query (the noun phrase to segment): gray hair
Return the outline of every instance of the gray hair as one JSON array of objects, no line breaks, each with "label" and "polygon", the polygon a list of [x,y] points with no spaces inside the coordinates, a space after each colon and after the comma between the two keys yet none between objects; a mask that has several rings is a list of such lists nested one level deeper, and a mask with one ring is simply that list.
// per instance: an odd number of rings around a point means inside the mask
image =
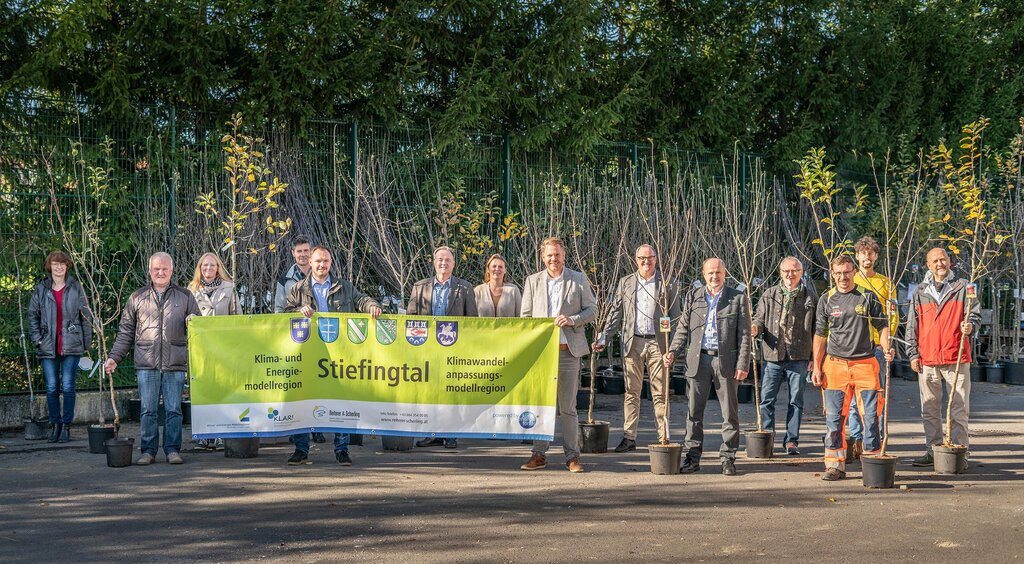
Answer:
[{"label": "gray hair", "polygon": [[149,264],[151,267],[154,260],[164,260],[169,261],[173,270],[173,260],[170,254],[160,251],[155,253],[149,257]]},{"label": "gray hair", "polygon": [[455,261],[456,256],[452,248],[445,245],[443,245],[438,247],[433,251],[432,258],[436,259],[438,253],[442,251],[446,251],[450,253],[452,257],[453,261]]},{"label": "gray hair", "polygon": [[650,249],[650,250],[654,256],[657,256],[657,252],[654,246],[650,244],[645,243],[640,245],[636,248],[635,254],[639,254],[640,250],[644,248],[646,248]]},{"label": "gray hair", "polygon": [[725,263],[721,258],[715,257],[711,257],[704,260],[702,264],[702,270],[707,267],[708,264],[713,261],[718,261],[721,265],[723,270],[727,271],[728,273],[728,269]]},{"label": "gray hair", "polygon": [[787,256],[780,261],[779,268],[781,271],[784,264],[791,261],[796,263],[801,271],[805,269],[801,261],[797,257],[793,256]]}]

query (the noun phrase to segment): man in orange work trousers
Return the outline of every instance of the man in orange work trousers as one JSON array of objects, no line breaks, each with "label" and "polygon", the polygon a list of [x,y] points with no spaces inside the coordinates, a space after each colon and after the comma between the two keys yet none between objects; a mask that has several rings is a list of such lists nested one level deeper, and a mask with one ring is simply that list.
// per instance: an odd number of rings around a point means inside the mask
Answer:
[{"label": "man in orange work trousers", "polygon": [[831,273],[835,286],[819,299],[813,348],[814,353],[812,383],[825,388],[826,431],[824,463],[827,469],[821,478],[827,482],[844,478],[847,450],[845,428],[850,409],[851,395],[855,394],[865,427],[863,438],[865,454],[877,453],[881,447],[878,414],[882,407],[880,398],[879,361],[875,358],[871,330],[872,326],[877,330],[881,347],[888,362],[892,361],[894,353],[890,347],[888,322],[882,304],[874,293],[855,285],[856,266],[849,256],[842,254],[831,261]]}]

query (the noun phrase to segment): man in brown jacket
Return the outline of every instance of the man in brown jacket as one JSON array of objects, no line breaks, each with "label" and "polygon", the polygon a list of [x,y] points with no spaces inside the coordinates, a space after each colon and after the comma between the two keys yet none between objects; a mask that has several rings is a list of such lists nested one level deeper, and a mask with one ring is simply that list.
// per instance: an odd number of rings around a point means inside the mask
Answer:
[{"label": "man in brown jacket", "polygon": [[151,283],[137,290],[129,297],[120,321],[118,333],[104,367],[108,374],[113,373],[134,344],[134,360],[141,403],[140,449],[142,453],[136,465],[148,465],[154,462],[159,444],[157,417],[161,393],[165,409],[164,450],[168,463],[181,465],[182,414],[181,407],[188,361],[187,340],[187,322],[193,315],[200,315],[199,307],[192,293],[172,283],[173,261],[168,253],[158,252],[149,258],[149,270]]},{"label": "man in brown jacket", "polygon": [[765,291],[758,302],[753,321],[752,337],[761,337],[761,350],[765,362],[759,407],[765,428],[774,432],[776,398],[783,382],[787,382],[789,397],[786,420],[786,433],[783,443],[789,455],[799,455],[799,436],[807,374],[811,368],[812,351],[817,295],[802,283],[803,267],[797,258],[791,256],[783,259],[779,266],[781,282]]}]

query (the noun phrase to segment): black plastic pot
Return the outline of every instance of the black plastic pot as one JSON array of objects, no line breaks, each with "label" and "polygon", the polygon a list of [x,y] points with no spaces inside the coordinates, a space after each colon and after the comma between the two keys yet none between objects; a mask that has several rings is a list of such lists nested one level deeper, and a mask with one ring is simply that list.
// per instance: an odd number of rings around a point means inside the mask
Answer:
[{"label": "black plastic pot", "polygon": [[364,446],[364,435],[356,433],[351,433],[349,436],[349,446]]},{"label": "black plastic pot", "polygon": [[1000,364],[986,366],[985,375],[985,381],[993,383],[1004,383],[1005,371],[1004,366]]},{"label": "black plastic pot", "polygon": [[625,386],[624,379],[618,375],[606,375],[602,377],[603,383],[603,393],[613,395],[621,395],[625,394]]},{"label": "black plastic pot", "polygon": [[112,438],[104,441],[105,450],[108,467],[125,467],[132,465],[132,459],[134,443],[134,438]]},{"label": "black plastic pot", "polygon": [[774,440],[774,433],[770,431],[765,431],[749,430],[744,432],[745,437],[746,453],[748,458],[765,459],[772,458],[773,454]]},{"label": "black plastic pot", "polygon": [[104,454],[106,451],[104,442],[116,436],[116,430],[113,424],[95,424],[88,427],[89,451],[95,454]]},{"label": "black plastic pot", "polygon": [[966,472],[966,465],[967,447],[960,445],[947,446],[943,445],[933,446],[934,467],[936,474],[960,474]]},{"label": "black plastic pot", "polygon": [[987,367],[982,365],[972,364],[970,367],[970,382],[982,382],[986,381],[986,375]]},{"label": "black plastic pot", "polygon": [[671,379],[672,391],[674,395],[681,396],[686,396],[686,378],[678,376],[672,376]]},{"label": "black plastic pot", "polygon": [[584,411],[589,409],[590,395],[591,391],[590,388],[580,388],[577,393],[576,406],[578,411]]},{"label": "black plastic pot", "polygon": [[24,431],[24,436],[25,440],[42,440],[49,438],[49,423],[47,418],[41,418],[23,417]]},{"label": "black plastic pot", "polygon": [[414,443],[414,437],[400,436],[382,435],[382,449],[388,451],[409,451],[413,449]]},{"label": "black plastic pot", "polygon": [[754,394],[754,387],[751,385],[740,384],[738,387],[738,403],[744,404],[753,402]]},{"label": "black plastic pot", "polygon": [[651,388],[650,381],[645,378],[642,382],[641,399],[652,400],[652,392]]},{"label": "black plastic pot", "polygon": [[1006,362],[1004,365],[1004,383],[1015,385],[1024,385],[1024,362]]},{"label": "black plastic pot", "polygon": [[909,379],[907,373],[909,372],[913,373],[909,365],[909,361],[903,360],[894,360],[892,364],[891,375],[892,378],[905,379]]},{"label": "black plastic pot", "polygon": [[141,421],[141,400],[136,398],[128,399],[128,409],[127,420],[134,421]]},{"label": "black plastic pot", "polygon": [[254,458],[258,456],[260,441],[260,437],[250,437],[246,438],[226,438],[223,440],[224,444],[224,453],[226,458]]},{"label": "black plastic pot", "polygon": [[864,487],[873,488],[880,488],[884,489],[893,488],[895,484],[895,478],[897,457],[888,455],[867,455],[860,458],[862,466],[862,479]]},{"label": "black plastic pot", "polygon": [[681,466],[682,445],[677,443],[671,443],[666,445],[654,444],[648,446],[649,456],[652,473],[658,475],[672,475],[679,474]]},{"label": "black plastic pot", "polygon": [[593,423],[579,422],[580,441],[579,439],[581,453],[606,453],[608,448],[608,441],[609,437],[610,423],[605,421],[594,421]]}]

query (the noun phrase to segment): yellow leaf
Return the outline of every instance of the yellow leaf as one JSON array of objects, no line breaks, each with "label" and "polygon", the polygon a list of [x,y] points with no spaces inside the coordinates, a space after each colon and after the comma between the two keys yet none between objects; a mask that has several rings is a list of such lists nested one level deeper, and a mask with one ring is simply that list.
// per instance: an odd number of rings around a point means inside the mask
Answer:
[{"label": "yellow leaf", "polygon": [[812,245],[822,245],[823,247],[823,240],[819,238],[820,239],[815,239],[812,241],[811,242]]}]

